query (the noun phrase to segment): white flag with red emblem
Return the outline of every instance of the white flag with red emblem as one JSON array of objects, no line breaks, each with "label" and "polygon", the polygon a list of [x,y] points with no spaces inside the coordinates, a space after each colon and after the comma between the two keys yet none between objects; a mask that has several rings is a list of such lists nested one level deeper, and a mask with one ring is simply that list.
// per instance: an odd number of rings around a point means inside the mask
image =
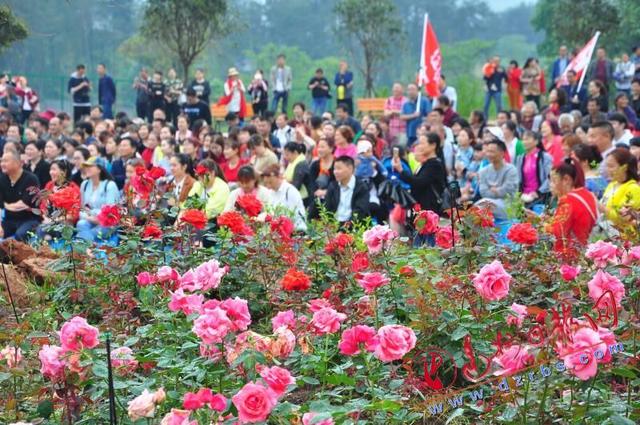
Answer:
[{"label": "white flag with red emblem", "polygon": [[597,32],[570,62],[557,82],[556,87],[560,87],[569,84],[567,74],[570,71],[574,71],[580,79],[578,90],[580,89],[585,76],[598,40],[600,32]]},{"label": "white flag with red emblem", "polygon": [[440,95],[439,85],[441,73],[442,59],[439,44],[433,28],[428,18],[428,14],[425,14],[424,21],[422,44],[420,64],[420,68],[418,76],[418,85],[425,88],[426,93],[431,97],[436,97]]}]

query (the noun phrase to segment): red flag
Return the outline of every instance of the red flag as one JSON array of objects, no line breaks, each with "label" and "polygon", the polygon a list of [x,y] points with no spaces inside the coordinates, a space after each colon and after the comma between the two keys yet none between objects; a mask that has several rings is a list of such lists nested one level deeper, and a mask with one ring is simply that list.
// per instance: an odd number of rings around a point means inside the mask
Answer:
[{"label": "red flag", "polygon": [[578,87],[578,91],[582,85],[583,80],[592,57],[600,32],[596,32],[596,33],[571,61],[568,65],[559,79],[555,87],[560,87],[564,85],[568,85],[567,73],[571,70],[575,71],[577,76],[580,77],[580,82]]},{"label": "red flag", "polygon": [[420,69],[418,77],[418,84],[425,87],[426,93],[431,97],[436,97],[440,95],[439,85],[441,72],[442,60],[438,41],[432,26],[428,19],[428,14],[425,13],[420,64]]}]

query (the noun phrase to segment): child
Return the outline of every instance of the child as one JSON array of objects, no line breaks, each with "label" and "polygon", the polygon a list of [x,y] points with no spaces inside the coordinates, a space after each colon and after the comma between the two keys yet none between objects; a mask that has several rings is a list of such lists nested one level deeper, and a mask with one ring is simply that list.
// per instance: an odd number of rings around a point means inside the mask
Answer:
[{"label": "child", "polygon": [[386,178],[387,171],[383,165],[373,154],[373,147],[371,142],[365,139],[360,139],[357,144],[357,155],[355,176],[364,180],[370,180],[379,173]]},{"label": "child", "polygon": [[477,144],[473,146],[473,157],[468,166],[463,171],[458,180],[461,189],[462,195],[461,201],[473,201],[477,196],[478,192],[478,172],[480,169],[484,159],[483,148],[483,144]]}]

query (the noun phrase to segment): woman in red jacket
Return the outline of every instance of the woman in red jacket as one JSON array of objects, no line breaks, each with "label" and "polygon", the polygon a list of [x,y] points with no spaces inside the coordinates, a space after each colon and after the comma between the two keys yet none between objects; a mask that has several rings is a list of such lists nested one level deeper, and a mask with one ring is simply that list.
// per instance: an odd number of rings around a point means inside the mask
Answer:
[{"label": "woman in red jacket", "polygon": [[558,206],[554,216],[546,227],[547,232],[555,236],[556,241],[553,249],[561,255],[573,258],[580,254],[582,248],[587,244],[590,233],[596,223],[598,214],[597,205],[597,200],[593,194],[584,187],[585,179],[581,165],[572,159],[567,159],[554,169],[551,174],[550,185],[551,191],[558,199]]}]

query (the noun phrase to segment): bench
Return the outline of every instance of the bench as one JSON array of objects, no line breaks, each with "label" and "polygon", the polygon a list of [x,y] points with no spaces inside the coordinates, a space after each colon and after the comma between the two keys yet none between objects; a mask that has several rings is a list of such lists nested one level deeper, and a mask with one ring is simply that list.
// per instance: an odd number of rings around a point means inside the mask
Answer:
[{"label": "bench", "polygon": [[[211,104],[210,106],[212,121],[214,128],[219,129],[220,125],[224,123],[227,113],[227,109],[226,105]],[[246,105],[246,114],[245,119],[249,119],[253,117],[254,113],[251,103],[247,102]]]},{"label": "bench", "polygon": [[386,99],[382,98],[361,98],[356,100],[356,105],[358,110],[360,114],[367,114],[371,115],[375,117],[379,117],[383,115]]}]

